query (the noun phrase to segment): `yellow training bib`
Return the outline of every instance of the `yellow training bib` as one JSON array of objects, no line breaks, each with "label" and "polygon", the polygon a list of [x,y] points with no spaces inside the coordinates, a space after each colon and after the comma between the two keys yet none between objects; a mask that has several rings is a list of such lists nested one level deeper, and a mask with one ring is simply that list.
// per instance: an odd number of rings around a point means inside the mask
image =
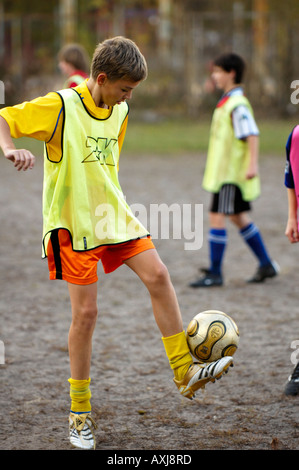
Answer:
[{"label": "yellow training bib", "polygon": [[118,139],[121,127],[128,113],[128,105],[124,102],[113,107],[109,116],[105,119],[96,118],[90,114],[79,94],[73,89],[68,89],[58,92],[62,100],[64,113],[64,120],[62,134],[62,152],[60,161],[52,160],[49,148],[45,147],[43,204],[43,217],[44,221],[43,236],[44,255],[46,255],[47,242],[52,230],[59,228],[67,229],[71,234],[74,251],[85,251],[99,246],[119,243],[147,236],[148,232],[139,222],[133,214],[124,197],[118,178],[119,149],[118,144]]},{"label": "yellow training bib", "polygon": [[246,172],[249,165],[250,154],[247,142],[236,138],[234,132],[231,120],[231,114],[234,108],[242,104],[248,107],[252,113],[252,111],[249,103],[246,97],[237,95],[229,98],[220,106],[216,108],[213,115],[206,167],[203,180],[203,188],[210,192],[217,193],[223,184],[235,184],[240,188],[244,200],[249,201],[256,199],[260,193],[260,181],[258,176],[248,180],[246,178]]}]

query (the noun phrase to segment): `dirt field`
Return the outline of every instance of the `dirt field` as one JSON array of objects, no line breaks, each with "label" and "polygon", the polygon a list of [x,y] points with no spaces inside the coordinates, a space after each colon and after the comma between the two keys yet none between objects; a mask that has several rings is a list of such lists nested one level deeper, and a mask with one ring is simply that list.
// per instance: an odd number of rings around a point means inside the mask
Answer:
[{"label": "dirt field", "polygon": [[[99,265],[99,318],[94,338],[92,369],[93,416],[98,424],[96,449],[101,450],[289,450],[299,450],[299,398],[284,397],[283,393],[285,382],[293,368],[291,342],[299,339],[298,320],[298,247],[290,245],[284,235],[286,219],[286,194],[283,185],[284,155],[277,157],[264,157],[261,161],[263,195],[254,205],[253,218],[261,229],[271,254],[281,266],[280,277],[260,285],[248,285],[245,281],[256,270],[256,261],[240,239],[234,227],[229,226],[229,243],[225,260],[225,287],[216,289],[191,290],[187,285],[197,274],[199,267],[208,265],[208,247],[205,239],[202,248],[196,251],[184,251],[184,240],[155,240],[160,255],[168,267],[180,302],[185,328],[196,313],[208,309],[220,309],[232,315],[240,328],[240,345],[235,357],[235,367],[217,383],[211,384],[192,401],[182,398],[174,385],[158,330],[153,318],[148,294],[139,280],[124,266],[114,273],[105,276]],[[1,365],[0,401],[1,409],[0,445],[2,450],[69,450],[67,423],[69,403],[67,337],[70,320],[70,308],[66,284],[62,281],[48,282],[47,262],[41,259],[41,211],[42,163],[40,159],[33,171],[18,174],[10,163],[0,159],[1,231],[0,255],[1,259],[1,289],[0,300],[1,322],[0,340],[5,344],[5,364]],[[171,158],[154,156],[131,157],[123,154],[120,180],[129,203],[140,203],[148,207],[150,203],[204,204],[204,236],[207,231],[207,205],[210,197],[202,191],[201,184],[204,156],[186,155]]]}]

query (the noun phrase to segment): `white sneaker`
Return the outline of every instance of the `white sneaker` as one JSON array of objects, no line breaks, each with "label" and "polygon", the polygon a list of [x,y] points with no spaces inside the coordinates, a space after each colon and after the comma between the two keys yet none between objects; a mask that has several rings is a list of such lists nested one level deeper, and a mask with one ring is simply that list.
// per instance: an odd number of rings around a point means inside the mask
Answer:
[{"label": "white sneaker", "polygon": [[83,413],[77,414],[71,412],[69,416],[69,435],[70,443],[75,447],[86,450],[95,449],[96,443],[95,437],[92,428],[96,429],[97,427],[95,423],[91,417],[90,413]]}]

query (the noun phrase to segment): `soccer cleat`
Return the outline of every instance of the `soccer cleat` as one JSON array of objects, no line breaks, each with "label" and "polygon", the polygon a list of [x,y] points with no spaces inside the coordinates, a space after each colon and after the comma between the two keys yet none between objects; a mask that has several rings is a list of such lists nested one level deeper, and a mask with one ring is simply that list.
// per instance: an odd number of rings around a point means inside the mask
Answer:
[{"label": "soccer cleat", "polygon": [[90,413],[83,413],[77,414],[71,412],[69,416],[69,435],[70,443],[75,447],[86,450],[95,449],[96,443],[94,434],[92,428],[96,429],[97,427],[95,423],[91,417]]},{"label": "soccer cleat", "polygon": [[289,378],[287,383],[285,387],[285,392],[284,390],[285,395],[290,395],[294,396],[299,395],[299,363],[298,363],[294,370],[292,374]]},{"label": "soccer cleat", "polygon": [[279,268],[278,264],[274,261],[264,266],[259,266],[257,270],[253,277],[246,282],[253,283],[259,283],[263,282],[266,278],[271,278],[277,276],[279,272]]},{"label": "soccer cleat", "polygon": [[189,287],[195,288],[202,287],[207,287],[222,286],[223,284],[223,279],[221,275],[212,273],[210,270],[206,269],[202,269],[203,273],[204,271],[204,276],[190,283],[189,282]]},{"label": "soccer cleat", "polygon": [[207,363],[195,363],[191,365],[186,374],[184,378],[180,381],[173,379],[178,388],[180,392],[183,396],[192,400],[194,397],[197,390],[204,387],[209,382],[215,382],[216,379],[220,379],[223,373],[227,373],[230,366],[233,366],[233,359],[230,355],[213,362]]}]

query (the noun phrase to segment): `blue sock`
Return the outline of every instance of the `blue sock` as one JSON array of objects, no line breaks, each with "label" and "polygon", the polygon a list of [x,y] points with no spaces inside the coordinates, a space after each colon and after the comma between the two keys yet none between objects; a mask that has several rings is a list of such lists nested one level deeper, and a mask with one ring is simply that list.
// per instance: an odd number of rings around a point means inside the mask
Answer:
[{"label": "blue sock", "polygon": [[227,238],[226,229],[210,229],[208,238],[209,242],[210,250],[210,258],[211,262],[210,271],[214,274],[221,275],[222,262],[227,242]]},{"label": "blue sock", "polygon": [[264,243],[262,237],[258,228],[254,223],[250,223],[250,224],[239,231],[244,240],[248,245],[251,249],[259,261],[261,266],[265,266],[265,265],[270,263],[271,261],[268,254]]}]

